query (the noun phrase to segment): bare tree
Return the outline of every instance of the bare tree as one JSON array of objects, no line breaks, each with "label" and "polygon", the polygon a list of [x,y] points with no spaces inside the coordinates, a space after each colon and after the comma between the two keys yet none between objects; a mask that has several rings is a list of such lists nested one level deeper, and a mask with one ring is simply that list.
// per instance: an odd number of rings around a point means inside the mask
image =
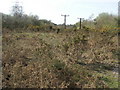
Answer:
[{"label": "bare tree", "polygon": [[16,4],[12,6],[12,15],[15,16],[20,16],[20,18],[23,14],[23,8],[17,0],[15,3]]}]

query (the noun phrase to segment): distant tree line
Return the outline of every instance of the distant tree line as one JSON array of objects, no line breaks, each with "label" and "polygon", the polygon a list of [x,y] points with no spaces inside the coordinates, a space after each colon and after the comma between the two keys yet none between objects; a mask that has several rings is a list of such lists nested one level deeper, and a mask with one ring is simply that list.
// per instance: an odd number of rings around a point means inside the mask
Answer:
[{"label": "distant tree line", "polygon": [[[83,20],[82,24],[83,28],[88,28],[98,30],[107,30],[105,31],[113,29],[118,27],[118,16],[116,15],[114,15],[106,13],[102,13],[98,15],[95,19],[91,19]],[[79,27],[79,23],[80,22],[76,23],[76,26]]]},{"label": "distant tree line", "polygon": [[[49,26],[50,29],[54,29],[53,27],[57,25],[55,24],[50,21],[43,19],[40,20],[38,16],[36,15],[30,15],[22,14],[22,16],[16,15],[11,15],[3,14],[2,12],[2,27],[5,28],[12,29],[21,28],[25,28],[25,29],[29,27],[31,25],[39,27],[38,26],[40,27],[38,28],[44,28],[44,26]],[[118,16],[106,13],[103,13],[99,14],[96,18],[92,19],[83,20],[82,24],[82,28],[93,29],[95,29],[97,31],[102,30],[104,31],[111,30],[118,27]],[[74,27],[75,28],[79,27],[79,22],[75,24]]]},{"label": "distant tree line", "polygon": [[[57,28],[58,32],[60,28],[61,30],[61,25],[57,25],[51,22],[52,21],[44,20],[39,20],[39,17],[36,15],[29,15],[23,14],[23,8],[20,4],[19,2],[15,2],[15,5],[13,5],[12,10],[12,15],[7,15],[2,13],[2,27],[5,28],[11,29],[22,28],[26,29],[29,28],[27,27],[32,28],[38,31],[41,29],[44,30],[49,28],[51,30],[56,30]],[[93,20],[93,13],[92,16],[88,17],[90,18],[86,20],[83,20],[82,25],[83,28],[86,29],[93,29],[97,31],[100,30],[105,31],[113,29],[118,27],[119,24],[118,23],[120,20],[118,20],[118,16],[106,13],[102,13],[100,14],[95,18]],[[79,22],[73,25],[74,26],[69,26],[69,30],[70,29],[74,28],[75,30],[79,27],[81,27],[81,22]],[[68,29],[68,26],[67,27]]]},{"label": "distant tree line", "polygon": [[38,26],[36,27],[47,25],[54,24],[50,21],[46,20],[39,20],[39,17],[36,15],[27,15],[23,13],[23,6],[21,6],[19,2],[14,2],[16,3],[12,6],[11,10],[12,9],[11,15],[3,14],[2,12],[2,27],[5,28],[11,29],[22,28],[28,28],[30,26],[36,26],[34,27]]},{"label": "distant tree line", "polygon": [[8,15],[2,13],[2,27],[5,28],[11,29],[22,28],[26,28],[30,25],[41,26],[46,24],[50,24],[48,25],[53,24],[51,21],[45,20],[39,20],[38,16],[36,15],[27,15],[25,14],[21,16],[17,16],[16,14],[16,16]]}]

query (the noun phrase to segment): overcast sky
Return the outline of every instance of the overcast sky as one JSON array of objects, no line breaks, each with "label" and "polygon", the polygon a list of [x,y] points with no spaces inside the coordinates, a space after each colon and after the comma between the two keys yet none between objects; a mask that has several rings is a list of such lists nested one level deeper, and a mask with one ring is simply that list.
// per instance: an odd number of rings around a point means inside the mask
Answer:
[{"label": "overcast sky", "polygon": [[117,16],[118,10],[118,1],[120,0],[1,0],[0,3],[0,12],[7,14],[10,14],[11,12],[11,8],[15,3],[15,1],[19,1],[23,8],[24,13],[30,15],[28,14],[38,15],[40,19],[44,19],[51,20],[53,22],[58,24],[62,24],[64,19],[61,15],[62,13],[63,15],[66,14],[71,16],[67,17],[67,24],[73,24],[77,22],[79,20],[76,18],[81,17],[87,19],[93,14],[94,14],[94,18],[99,15],[99,14],[103,12],[107,12],[111,14],[116,14]]}]

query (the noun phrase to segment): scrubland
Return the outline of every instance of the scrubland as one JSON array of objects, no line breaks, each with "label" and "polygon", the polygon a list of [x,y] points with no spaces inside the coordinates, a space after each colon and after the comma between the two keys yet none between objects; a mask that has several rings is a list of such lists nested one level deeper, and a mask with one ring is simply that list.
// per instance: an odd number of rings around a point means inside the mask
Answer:
[{"label": "scrubland", "polygon": [[2,63],[3,69],[3,75],[2,79],[3,83],[3,88],[9,87],[10,88],[118,88],[118,58],[120,51],[118,45],[118,37],[116,32],[97,32],[90,30],[83,29],[73,30],[67,30],[61,31],[58,33],[54,32],[56,31],[49,32],[45,32],[37,31],[37,32],[29,30],[21,30],[21,32],[8,30],[9,29],[3,29],[2,42],[3,40],[2,47],[2,55],[3,59]]}]

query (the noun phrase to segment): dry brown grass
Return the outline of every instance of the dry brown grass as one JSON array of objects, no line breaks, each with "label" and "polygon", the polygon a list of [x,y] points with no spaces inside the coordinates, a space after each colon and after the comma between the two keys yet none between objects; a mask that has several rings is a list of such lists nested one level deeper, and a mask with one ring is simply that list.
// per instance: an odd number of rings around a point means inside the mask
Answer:
[{"label": "dry brown grass", "polygon": [[[117,51],[116,53],[117,47],[117,42],[116,34],[110,33],[99,33],[91,31],[79,30],[78,31],[64,32],[58,34],[53,32],[49,33],[45,32],[25,32],[25,31],[21,33],[16,32],[12,32],[6,33],[4,30],[3,37],[3,70],[3,87],[25,88],[72,88],[70,87],[77,88],[96,88],[101,87],[101,88],[105,87],[110,88],[110,87],[117,88],[117,77],[112,77],[115,75],[112,73],[114,68],[117,68]],[[109,77],[108,76],[109,73],[111,73]]]}]

